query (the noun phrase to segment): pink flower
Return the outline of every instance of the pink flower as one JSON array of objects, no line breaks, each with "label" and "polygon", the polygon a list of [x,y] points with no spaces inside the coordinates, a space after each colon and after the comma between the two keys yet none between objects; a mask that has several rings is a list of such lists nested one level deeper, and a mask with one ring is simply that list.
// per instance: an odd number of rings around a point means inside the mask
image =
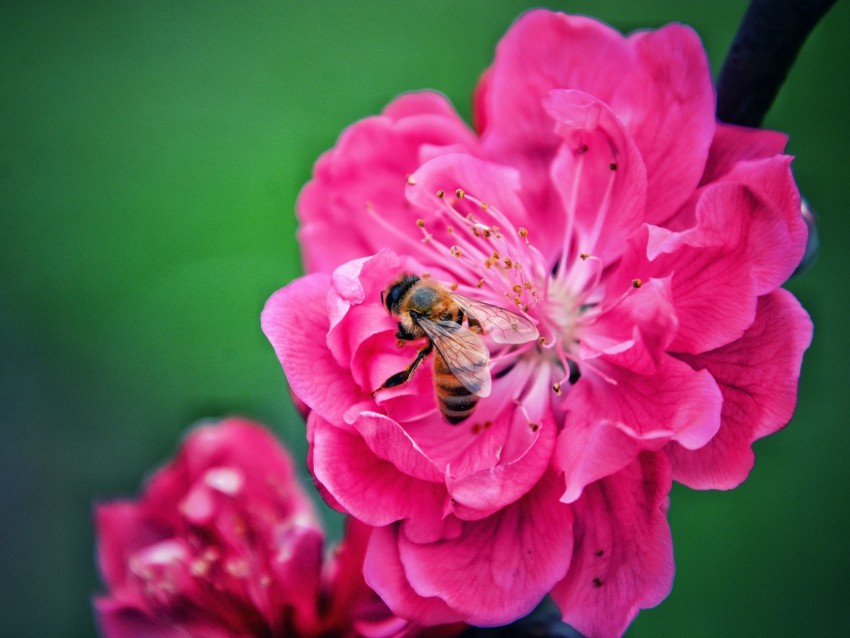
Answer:
[{"label": "pink flower", "polygon": [[[151,478],[140,501],[113,502],[96,507],[99,564],[110,593],[97,599],[95,605],[103,635],[111,637],[152,636],[256,637],[329,635],[378,637],[422,635],[413,624],[393,616],[363,580],[362,565],[370,528],[352,520],[345,539],[323,566],[323,534],[308,498],[298,484],[291,459],[268,431],[250,422],[232,419],[195,429],[184,442],[175,459]],[[432,636],[457,634],[458,628],[446,628]]]},{"label": "pink flower", "polygon": [[[679,24],[627,37],[592,19],[536,10],[521,17],[504,38],[475,95],[477,134],[467,129],[443,98],[430,92],[402,95],[377,116],[352,125],[319,161],[298,202],[306,275],[270,297],[261,319],[295,393],[308,407],[309,465],[330,504],[377,528],[370,539],[365,568],[367,580],[398,615],[424,623],[458,621],[495,626],[521,617],[550,592],[568,622],[588,636],[620,636],[640,609],[658,604],[670,590],[674,568],[666,508],[672,479],[696,488],[728,489],[742,482],[753,465],[752,442],[786,425],[793,411],[801,358],[811,339],[811,320],[793,297],[780,288],[804,254],[806,230],[782,134],[718,125],[708,63],[696,34]],[[468,420],[451,428],[439,413],[430,366],[422,365],[406,384],[373,393],[390,377],[410,364],[425,341],[396,347],[396,321],[381,302],[381,290],[406,271],[464,295],[524,315],[536,324],[540,339],[509,345],[485,335],[493,387]]]}]

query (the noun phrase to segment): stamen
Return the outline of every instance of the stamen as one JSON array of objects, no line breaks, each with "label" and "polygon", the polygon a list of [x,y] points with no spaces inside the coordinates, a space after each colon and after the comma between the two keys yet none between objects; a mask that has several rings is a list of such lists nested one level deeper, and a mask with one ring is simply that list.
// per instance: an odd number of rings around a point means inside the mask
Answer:
[{"label": "stamen", "polygon": [[576,212],[576,207],[578,199],[578,187],[581,182],[584,164],[585,163],[584,154],[587,150],[587,145],[583,145],[573,176],[570,201],[566,208],[567,224],[565,231],[563,244],[557,272],[559,278],[564,276],[568,260],[573,238],[573,230],[575,222]]}]

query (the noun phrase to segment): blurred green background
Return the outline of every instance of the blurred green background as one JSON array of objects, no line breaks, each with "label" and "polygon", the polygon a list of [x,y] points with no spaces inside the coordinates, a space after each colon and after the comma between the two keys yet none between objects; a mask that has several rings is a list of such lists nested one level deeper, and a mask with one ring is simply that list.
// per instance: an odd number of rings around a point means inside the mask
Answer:
[{"label": "blurred green background", "polygon": [[[92,502],[137,492],[144,476],[171,455],[186,427],[200,418],[239,413],[264,421],[303,459],[306,449],[301,422],[289,402],[278,363],[259,329],[258,315],[268,294],[300,274],[293,203],[315,160],[350,122],[376,112],[401,91],[430,87],[444,92],[468,119],[471,92],[499,37],[529,2],[342,2],[278,3],[151,1],[139,3],[4,2],[0,11],[0,477],[0,630],[3,636],[93,636],[90,600],[99,585],[93,558]],[[850,146],[850,6],[837,5],[810,38],[765,125],[789,132],[799,185],[820,215],[822,246],[816,266],[789,285],[814,317],[817,336],[805,362],[797,415],[788,430],[757,444],[758,462],[748,482],[732,493],[700,493],[674,488],[670,513],[678,571],[672,594],[659,608],[642,613],[629,632],[631,637],[845,635],[850,597],[850,427],[848,411],[850,279],[847,150]],[[744,2],[553,2],[552,7],[596,15],[625,31],[681,20],[700,31],[716,73],[744,10]],[[327,517],[337,536],[338,518]]]}]

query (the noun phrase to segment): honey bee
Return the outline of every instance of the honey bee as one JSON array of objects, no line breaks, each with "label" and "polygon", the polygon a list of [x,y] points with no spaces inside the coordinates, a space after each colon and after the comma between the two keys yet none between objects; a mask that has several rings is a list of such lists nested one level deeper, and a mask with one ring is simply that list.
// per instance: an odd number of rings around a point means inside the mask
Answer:
[{"label": "honey bee", "polygon": [[[372,395],[383,389],[396,387],[407,382],[425,358],[434,350],[434,384],[439,408],[445,420],[454,425],[461,423],[472,414],[480,398],[489,396],[491,389],[491,379],[489,371],[490,355],[480,335],[489,334],[496,343],[515,344],[524,343],[538,337],[538,331],[534,324],[525,317],[502,308],[450,292],[439,283],[404,272],[381,293],[382,302],[392,317],[398,319],[397,340],[410,341],[426,337],[428,341],[408,367],[388,378]],[[465,319],[468,327],[462,325]]]}]

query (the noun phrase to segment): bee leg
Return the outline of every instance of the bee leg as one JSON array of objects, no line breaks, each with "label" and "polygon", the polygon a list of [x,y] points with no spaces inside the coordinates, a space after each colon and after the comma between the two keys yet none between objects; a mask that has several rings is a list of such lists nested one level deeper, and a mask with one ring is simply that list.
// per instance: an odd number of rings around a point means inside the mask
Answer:
[{"label": "bee leg", "polygon": [[381,386],[371,393],[373,397],[378,392],[383,389],[395,387],[403,384],[409,380],[412,375],[424,359],[433,349],[433,345],[430,341],[423,349],[419,351],[415,359],[406,369],[395,374],[388,378]]},{"label": "bee leg", "polygon": [[397,339],[402,340],[408,341],[418,339],[415,335],[410,332],[399,322],[398,325],[398,330],[395,335]]}]

